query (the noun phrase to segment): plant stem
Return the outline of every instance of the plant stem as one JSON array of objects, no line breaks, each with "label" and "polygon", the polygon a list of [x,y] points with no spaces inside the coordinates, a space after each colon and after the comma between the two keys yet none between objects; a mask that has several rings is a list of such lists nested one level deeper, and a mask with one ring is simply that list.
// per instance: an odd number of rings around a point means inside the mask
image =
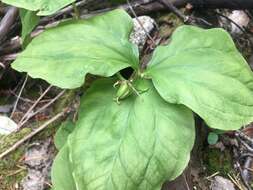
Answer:
[{"label": "plant stem", "polygon": [[119,71],[117,74],[116,72],[117,77],[121,80],[126,80],[120,73]]}]

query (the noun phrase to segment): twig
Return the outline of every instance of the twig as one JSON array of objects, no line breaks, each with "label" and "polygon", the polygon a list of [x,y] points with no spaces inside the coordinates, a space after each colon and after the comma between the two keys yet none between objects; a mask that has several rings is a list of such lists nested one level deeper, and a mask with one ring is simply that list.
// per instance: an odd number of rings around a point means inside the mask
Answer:
[{"label": "twig", "polygon": [[186,16],[178,9],[169,1],[167,0],[158,0],[163,4],[172,12],[181,19],[184,23],[188,23],[190,18],[189,16]]},{"label": "twig", "polygon": [[51,84],[41,95],[36,101],[29,109],[19,122],[18,125],[19,127],[21,125],[26,118],[27,117],[28,117],[30,113],[35,107],[39,102],[47,93],[51,88],[52,86]]},{"label": "twig", "polygon": [[24,168],[21,168],[11,173],[7,174],[7,177],[10,177],[16,175],[21,172],[25,170]]},{"label": "twig", "polygon": [[39,109],[30,115],[28,115],[26,119],[19,125],[19,129],[20,128],[30,119],[34,116],[41,112],[45,109],[51,105],[65,93],[65,90],[62,91],[54,98],[49,102]]},{"label": "twig", "polygon": [[16,110],[17,106],[18,103],[24,88],[26,84],[28,78],[28,74],[26,74],[26,76],[24,80],[23,84],[21,88],[16,101],[14,105],[14,107],[11,114],[10,118],[12,118]]},{"label": "twig", "polygon": [[21,49],[21,38],[17,36],[13,38],[8,41],[0,46],[0,55],[3,55],[11,53],[16,52]]},{"label": "twig", "polygon": [[235,135],[238,137],[242,138],[244,140],[248,141],[252,147],[253,145],[253,139],[244,133],[238,130],[239,131],[236,131]]},{"label": "twig", "polygon": [[169,1],[167,0],[158,0],[164,5],[172,12],[181,19],[184,23],[189,24],[193,24],[191,25],[198,24],[203,24],[210,27],[212,26],[212,24],[205,20],[205,19],[197,17],[189,16],[184,15],[180,10]]},{"label": "twig", "polygon": [[240,181],[239,181],[235,175],[231,176],[229,173],[228,176],[233,183],[241,190],[245,190],[244,186],[242,185]]},{"label": "twig", "polygon": [[[149,4],[153,2],[155,2],[155,0],[137,0],[133,2],[131,2],[131,6],[130,8],[129,4],[128,3],[121,5],[111,8],[107,8],[99,10],[93,11],[87,14],[81,15],[81,18],[86,19],[91,17],[94,16],[101,14],[105,12],[111,11],[112,10],[118,8],[124,9],[126,11],[130,13],[132,13],[131,9],[132,6],[132,10],[133,8],[134,10],[138,8],[143,6]],[[150,8],[148,12],[152,12],[156,10],[151,10]]]},{"label": "twig", "polygon": [[190,188],[186,178],[185,173],[183,173],[183,177],[187,188],[187,190],[190,190]]},{"label": "twig", "polygon": [[1,59],[1,61],[12,61],[16,59],[19,53],[11,53],[13,54],[8,54],[0,57]]},{"label": "twig", "polygon": [[[29,98],[20,97],[20,100],[24,102],[31,103],[33,104],[35,101],[28,99]],[[51,101],[53,99],[43,99],[45,100],[41,100],[40,103],[46,103]],[[18,97],[18,96],[16,93],[15,95],[15,91],[14,93],[11,89],[9,92],[11,92],[9,93],[16,97]]]},{"label": "twig", "polygon": [[252,148],[245,142],[243,141],[245,140],[239,139],[242,141],[240,141],[245,147],[249,152],[253,153],[253,148]]},{"label": "twig", "polygon": [[10,7],[7,12],[3,18],[0,23],[0,42],[5,38],[9,31],[11,27],[15,21],[18,14],[18,9],[15,7]]},{"label": "twig", "polygon": [[216,172],[211,175],[205,178],[208,180],[212,180],[210,179],[212,178],[219,174],[221,172],[218,171]]},{"label": "twig", "polygon": [[245,29],[238,25],[238,24],[228,17],[218,12],[215,12],[215,14],[217,14],[219,16],[224,18],[235,25],[236,27],[242,31],[242,32],[247,34],[247,31]]},{"label": "twig", "polygon": [[238,157],[241,159],[246,158],[244,157],[249,157],[253,158],[253,153],[243,153]]},{"label": "twig", "polygon": [[244,184],[244,186],[245,184],[248,190],[252,190],[252,189],[247,180],[243,174],[243,171],[239,163],[240,162],[236,162],[236,166],[237,166],[240,172],[242,180],[243,180]]},{"label": "twig", "polygon": [[1,66],[4,70],[6,67],[1,61],[0,63],[0,68]]},{"label": "twig", "polygon": [[0,155],[0,159],[4,158],[6,156],[10,153],[15,150],[25,142],[43,130],[49,125],[56,121],[57,120],[61,117],[65,115],[64,114],[68,111],[67,110],[66,108],[65,110],[59,113],[46,122],[34,131],[29,134],[17,142],[11,147],[2,153]]}]

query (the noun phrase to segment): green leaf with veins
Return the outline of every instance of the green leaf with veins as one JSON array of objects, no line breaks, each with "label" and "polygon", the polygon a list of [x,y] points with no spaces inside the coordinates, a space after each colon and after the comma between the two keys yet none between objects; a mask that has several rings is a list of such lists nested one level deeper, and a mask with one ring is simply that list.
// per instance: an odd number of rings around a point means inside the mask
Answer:
[{"label": "green leaf with veins", "polygon": [[25,48],[30,41],[31,39],[29,36],[32,31],[36,26],[39,22],[39,18],[40,19],[36,14],[36,12],[23,9],[19,9],[20,15],[22,26],[22,32],[21,34],[23,48],[24,46]]},{"label": "green leaf with veins", "polygon": [[133,26],[132,19],[125,11],[118,9],[99,16],[94,17],[87,20],[82,20],[67,22],[57,27],[48,30],[37,37],[28,45],[25,51],[21,53],[12,65],[13,68],[21,72],[28,72],[29,75],[34,78],[41,78],[47,81],[51,84],[63,88],[76,88],[81,86],[84,82],[84,78],[87,73],[109,77],[120,70],[131,66],[136,69],[138,68],[139,60],[138,50],[137,46],[129,42],[129,36]]},{"label": "green leaf with veins", "polygon": [[[54,164],[54,168],[51,175],[53,175],[53,177],[57,176],[56,180],[54,180],[54,185],[53,189],[56,190],[79,190],[75,188],[75,182],[72,175],[72,169],[70,164],[69,163],[69,150],[67,146],[64,146],[58,154],[55,160],[53,161],[57,164]],[[59,187],[64,187],[62,188],[57,188]]]},{"label": "green leaf with veins", "polygon": [[252,72],[244,59],[237,50],[231,38],[227,32],[221,29],[212,29],[206,30],[191,26],[182,26],[177,29],[172,36],[172,40],[168,46],[161,46],[156,49],[149,65],[144,74],[149,77],[151,77],[155,87],[159,93],[167,102],[186,105],[203,118],[210,127],[224,130],[237,129],[244,125],[253,121],[253,76]]},{"label": "green leaf with veins", "polygon": [[45,16],[46,15],[50,15],[52,14],[71,3],[75,2],[75,0],[2,0],[2,2],[7,4],[21,8],[23,8],[32,11],[38,11],[37,15]]},{"label": "green leaf with veins", "polygon": [[[160,190],[162,183],[166,180],[172,180],[182,173],[188,162],[190,154],[194,141],[195,133],[193,116],[191,111],[182,105],[175,105],[167,103],[161,98],[152,85],[151,81],[143,80],[137,83],[136,89],[149,88],[139,96],[133,94],[123,100],[120,105],[113,101],[116,91],[112,86],[116,81],[109,79],[104,79],[95,82],[84,97],[82,97],[79,117],[75,129],[68,138],[66,143],[58,155],[53,165],[52,175],[53,183],[55,190],[74,190],[83,189],[90,190],[105,189],[116,190],[120,189],[131,190]],[[64,173],[60,170],[64,167]]]}]

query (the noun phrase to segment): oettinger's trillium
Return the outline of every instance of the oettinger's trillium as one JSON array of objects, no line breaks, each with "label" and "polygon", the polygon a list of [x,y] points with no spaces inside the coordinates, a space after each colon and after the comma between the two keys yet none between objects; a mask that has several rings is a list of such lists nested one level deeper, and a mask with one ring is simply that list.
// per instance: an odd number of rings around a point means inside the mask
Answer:
[{"label": "oettinger's trillium", "polygon": [[[15,70],[26,72],[32,77],[41,78],[58,87],[72,89],[82,86],[87,73],[107,77],[95,81],[82,98],[79,114],[79,118],[76,124],[68,123],[64,126],[75,126],[71,132],[57,135],[62,141],[57,140],[59,151],[53,166],[52,175],[54,190],[159,190],[164,181],[173,179],[180,175],[188,163],[195,136],[193,111],[203,118],[210,127],[225,130],[239,129],[242,125],[247,124],[253,120],[253,75],[247,63],[237,50],[229,34],[222,29],[212,29],[206,30],[192,26],[181,26],[173,33],[170,45],[157,47],[146,69],[139,76],[140,68],[138,48],[128,40],[133,26],[131,17],[122,10],[115,10],[87,20],[68,21],[57,27],[47,30],[32,41],[12,65]],[[113,86],[117,81],[114,75],[123,69],[129,67],[133,68],[135,75],[129,82],[132,92],[121,98],[118,102],[114,101],[117,91]]]}]

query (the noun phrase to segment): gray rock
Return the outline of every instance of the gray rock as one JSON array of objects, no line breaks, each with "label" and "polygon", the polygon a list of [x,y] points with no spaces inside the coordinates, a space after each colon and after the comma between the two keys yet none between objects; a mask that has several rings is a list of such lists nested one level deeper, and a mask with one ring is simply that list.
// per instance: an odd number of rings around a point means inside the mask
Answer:
[{"label": "gray rock", "polygon": [[[247,27],[248,23],[249,25],[250,19],[247,14],[243,11],[239,10],[235,10],[227,17],[232,20],[238,25],[242,28]],[[241,34],[243,33],[235,24],[231,23],[232,29],[231,27],[231,32],[234,34]]]},{"label": "gray rock", "polygon": [[220,176],[218,176],[214,177],[214,180],[212,181],[210,189],[213,190],[235,190],[234,184],[231,181]]},{"label": "gray rock", "polygon": [[34,143],[29,147],[25,154],[25,161],[24,161],[27,167],[28,171],[28,173],[21,183],[23,190],[44,190],[47,185],[50,181],[50,172],[53,159],[54,155],[54,149],[52,145],[52,141],[53,140],[49,139],[47,140],[42,142]]},{"label": "gray rock", "polygon": [[[130,41],[138,46],[141,51],[147,39],[148,38],[147,33],[149,33],[154,29],[155,25],[155,20],[148,16],[140,16],[139,18],[138,16],[138,20],[135,17],[133,20],[134,24],[134,28],[132,34],[130,36]],[[140,22],[143,25],[141,26],[138,21],[139,20]],[[144,27],[145,29],[145,30],[143,29]]]}]

